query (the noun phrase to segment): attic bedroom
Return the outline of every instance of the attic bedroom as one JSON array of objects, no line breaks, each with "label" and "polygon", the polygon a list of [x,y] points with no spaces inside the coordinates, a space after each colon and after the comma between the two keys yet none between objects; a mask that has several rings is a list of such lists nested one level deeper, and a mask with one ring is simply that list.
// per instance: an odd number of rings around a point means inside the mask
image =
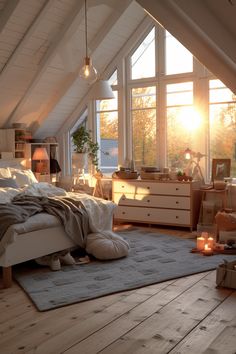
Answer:
[{"label": "attic bedroom", "polygon": [[236,82],[236,0],[0,0],[0,268],[0,344],[2,353],[136,353],[204,353],[235,354],[236,342]]}]

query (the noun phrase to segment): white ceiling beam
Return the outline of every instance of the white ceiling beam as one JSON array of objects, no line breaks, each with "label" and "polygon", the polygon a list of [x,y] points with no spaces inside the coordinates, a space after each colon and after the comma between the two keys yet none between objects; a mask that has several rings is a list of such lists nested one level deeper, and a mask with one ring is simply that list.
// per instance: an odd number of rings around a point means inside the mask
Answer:
[{"label": "white ceiling beam", "polygon": [[5,5],[3,9],[0,13],[0,34],[1,34],[13,13],[16,9],[19,4],[20,0],[7,0]]},{"label": "white ceiling beam", "polygon": [[36,17],[16,47],[14,51],[2,69],[0,73],[0,84],[4,79],[7,74],[11,68],[12,65],[16,62],[17,58],[26,44],[31,38],[35,32],[36,32],[41,21],[47,12],[56,0],[46,0],[43,5],[41,9]]},{"label": "white ceiling beam", "polygon": [[78,23],[81,19],[83,15],[79,12],[83,6],[83,1],[78,1],[75,6],[70,13],[63,27],[57,34],[53,40],[51,45],[45,54],[42,60],[39,65],[38,71],[37,72],[32,79],[25,93],[20,100],[6,122],[5,127],[9,127],[16,117],[23,109],[23,108],[31,94],[33,90],[37,85],[40,80],[47,69],[47,68],[57,52],[60,46],[67,42],[68,37],[72,35],[78,25]]},{"label": "white ceiling beam", "polygon": [[[130,0],[123,0],[122,3],[112,16],[109,18],[101,29],[88,45],[90,49],[91,57],[93,54],[104,39],[115,25],[123,13],[132,1]],[[40,126],[47,117],[48,115],[54,108],[74,82],[78,77],[78,71],[84,61],[81,61],[74,72],[67,75],[66,80],[65,78],[64,83],[54,96],[52,98],[43,111],[39,117],[37,122]],[[35,131],[32,133],[36,133],[36,129]]]}]

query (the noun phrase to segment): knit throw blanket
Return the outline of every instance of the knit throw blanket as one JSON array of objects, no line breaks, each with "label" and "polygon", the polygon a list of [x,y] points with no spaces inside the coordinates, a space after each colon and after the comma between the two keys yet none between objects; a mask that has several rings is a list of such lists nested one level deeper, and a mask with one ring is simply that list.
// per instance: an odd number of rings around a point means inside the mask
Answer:
[{"label": "knit throw blanket", "polygon": [[0,241],[8,228],[8,227],[13,224],[25,222],[29,217],[41,212],[46,212],[59,218],[59,219],[64,226],[65,231],[70,238],[80,247],[85,248],[87,235],[89,231],[89,224],[88,215],[81,201],[75,200],[69,197],[44,197],[23,195],[19,194],[13,198],[12,203],[0,204],[0,222],[1,226],[0,235]]}]

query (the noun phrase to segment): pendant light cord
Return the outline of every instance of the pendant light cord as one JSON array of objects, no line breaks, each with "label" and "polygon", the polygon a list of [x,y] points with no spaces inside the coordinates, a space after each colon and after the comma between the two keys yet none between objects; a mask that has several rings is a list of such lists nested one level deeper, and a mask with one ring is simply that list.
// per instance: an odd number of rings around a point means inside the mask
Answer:
[{"label": "pendant light cord", "polygon": [[85,37],[86,53],[86,59],[88,56],[88,48],[87,33],[87,0],[85,0]]}]

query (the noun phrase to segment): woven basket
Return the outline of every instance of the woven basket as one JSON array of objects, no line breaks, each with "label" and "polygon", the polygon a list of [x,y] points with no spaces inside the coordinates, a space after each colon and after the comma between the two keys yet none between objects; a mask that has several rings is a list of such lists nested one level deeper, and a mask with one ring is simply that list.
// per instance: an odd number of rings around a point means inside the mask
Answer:
[{"label": "woven basket", "polygon": [[138,178],[138,174],[137,171],[132,172],[130,171],[117,171],[116,174],[118,178],[125,179],[136,179]]}]

